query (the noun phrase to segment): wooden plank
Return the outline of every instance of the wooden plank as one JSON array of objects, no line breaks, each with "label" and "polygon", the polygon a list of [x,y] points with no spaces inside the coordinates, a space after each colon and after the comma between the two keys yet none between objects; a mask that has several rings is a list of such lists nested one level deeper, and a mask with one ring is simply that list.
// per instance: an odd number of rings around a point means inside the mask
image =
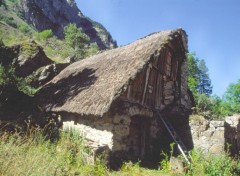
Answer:
[{"label": "wooden plank", "polygon": [[131,99],[131,89],[132,85],[131,84],[128,86],[127,93],[127,98],[130,99]]},{"label": "wooden plank", "polygon": [[158,74],[157,82],[156,86],[156,90],[157,94],[156,92],[155,103],[156,101],[155,106],[156,108],[160,108],[161,106],[162,92],[162,75],[160,74]]},{"label": "wooden plank", "polygon": [[144,104],[146,94],[148,82],[150,70],[151,70],[151,64],[149,64],[146,72],[146,77],[144,86],[144,90],[142,100],[142,104]]}]

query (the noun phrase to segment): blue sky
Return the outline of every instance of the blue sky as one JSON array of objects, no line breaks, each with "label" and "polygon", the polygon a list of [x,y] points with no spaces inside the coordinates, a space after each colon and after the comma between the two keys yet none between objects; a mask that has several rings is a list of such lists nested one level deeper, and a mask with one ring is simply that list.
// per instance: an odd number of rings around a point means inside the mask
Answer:
[{"label": "blue sky", "polygon": [[119,46],[127,44],[147,35],[151,33],[167,29],[174,29],[180,27],[184,29],[188,35],[189,51],[195,51],[199,59],[203,59],[206,61],[213,87],[213,93],[222,96],[227,87],[231,82],[236,83],[240,76],[240,0],[156,0],[76,0],[78,6],[84,14],[94,20],[103,24],[117,42]]}]

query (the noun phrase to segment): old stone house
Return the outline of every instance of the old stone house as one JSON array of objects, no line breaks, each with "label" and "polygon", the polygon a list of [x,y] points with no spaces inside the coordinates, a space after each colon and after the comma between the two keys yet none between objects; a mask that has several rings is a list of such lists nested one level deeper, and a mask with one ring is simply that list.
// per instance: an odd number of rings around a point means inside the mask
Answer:
[{"label": "old stone house", "polygon": [[192,144],[187,112],[192,108],[187,89],[187,62],[186,58],[187,46],[187,36],[184,30],[180,29],[163,31],[149,35],[130,44],[114,49],[105,51],[89,58],[73,63],[65,69],[51,81],[43,87],[37,95],[40,104],[46,111],[55,113],[61,116],[63,123],[63,128],[76,128],[85,136],[89,144],[97,148],[107,146],[111,152],[111,158],[132,159],[146,158],[155,156],[159,156],[161,149],[167,146],[172,142],[163,125],[156,115],[155,109],[166,116],[179,134],[187,148],[191,148]]}]

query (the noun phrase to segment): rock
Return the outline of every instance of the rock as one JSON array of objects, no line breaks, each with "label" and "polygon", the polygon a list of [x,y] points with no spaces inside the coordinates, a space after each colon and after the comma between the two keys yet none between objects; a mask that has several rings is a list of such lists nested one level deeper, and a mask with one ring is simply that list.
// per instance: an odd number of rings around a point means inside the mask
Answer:
[{"label": "rock", "polygon": [[240,115],[233,115],[235,116],[226,117],[225,120],[219,121],[211,121],[203,120],[204,123],[190,122],[192,136],[194,144],[194,147],[200,149],[205,153],[209,152],[213,154],[219,154],[223,152],[224,151],[224,147],[228,144],[230,144],[229,151],[232,156],[239,156],[240,140],[240,122],[239,124],[240,119]]},{"label": "rock", "polygon": [[0,64],[3,66],[7,66],[11,64],[12,64],[13,60],[17,58],[19,53],[20,47],[20,45],[16,45],[12,47],[2,46],[0,46]]},{"label": "rock", "polygon": [[183,160],[179,158],[174,157],[170,157],[170,170],[175,174],[179,173],[180,174],[184,173],[185,171],[185,164]]},{"label": "rock", "polygon": [[216,130],[213,135],[213,139],[223,139],[224,142],[224,130]]},{"label": "rock", "polygon": [[43,85],[49,81],[61,71],[69,65],[68,63],[64,63],[62,64],[54,64],[46,66],[42,71],[39,76],[38,80],[38,84],[39,86]]},{"label": "rock", "polygon": [[42,67],[33,73],[34,74],[29,75],[29,77],[31,81],[28,83],[33,87],[38,88],[38,87],[43,85],[48,82],[52,79],[58,74],[65,68],[69,65],[71,65],[68,63],[62,63],[58,64],[53,64]]},{"label": "rock", "polygon": [[224,152],[224,144],[223,146],[220,142],[219,144],[215,143],[217,144],[212,144],[214,145],[210,147],[209,152],[213,154],[219,154],[223,152]]},{"label": "rock", "polygon": [[210,121],[210,126],[213,125],[211,126],[218,127],[223,127],[224,125],[224,121]]},{"label": "rock", "polygon": [[45,54],[42,47],[38,45],[33,41],[26,41],[28,42],[23,42],[20,46],[20,48],[17,59],[16,58],[13,62],[14,68],[15,66],[15,71],[18,76],[25,77],[29,75],[41,67],[51,64],[52,62]]},{"label": "rock", "polygon": [[205,131],[201,134],[208,138],[212,137],[213,133],[215,132],[213,131],[208,130],[206,131]]},{"label": "rock", "polygon": [[239,123],[240,119],[240,115],[232,115],[234,116],[230,116],[225,118],[225,122],[231,126],[232,127],[236,127]]}]

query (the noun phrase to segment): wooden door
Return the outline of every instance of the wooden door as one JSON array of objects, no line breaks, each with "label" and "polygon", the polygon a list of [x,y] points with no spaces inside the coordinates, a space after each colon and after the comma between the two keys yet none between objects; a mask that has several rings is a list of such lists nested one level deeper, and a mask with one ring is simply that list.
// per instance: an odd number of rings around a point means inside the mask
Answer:
[{"label": "wooden door", "polygon": [[137,116],[131,117],[130,130],[128,141],[129,153],[133,159],[143,159],[146,153],[148,147],[149,131],[149,126],[148,119],[143,117]]}]

